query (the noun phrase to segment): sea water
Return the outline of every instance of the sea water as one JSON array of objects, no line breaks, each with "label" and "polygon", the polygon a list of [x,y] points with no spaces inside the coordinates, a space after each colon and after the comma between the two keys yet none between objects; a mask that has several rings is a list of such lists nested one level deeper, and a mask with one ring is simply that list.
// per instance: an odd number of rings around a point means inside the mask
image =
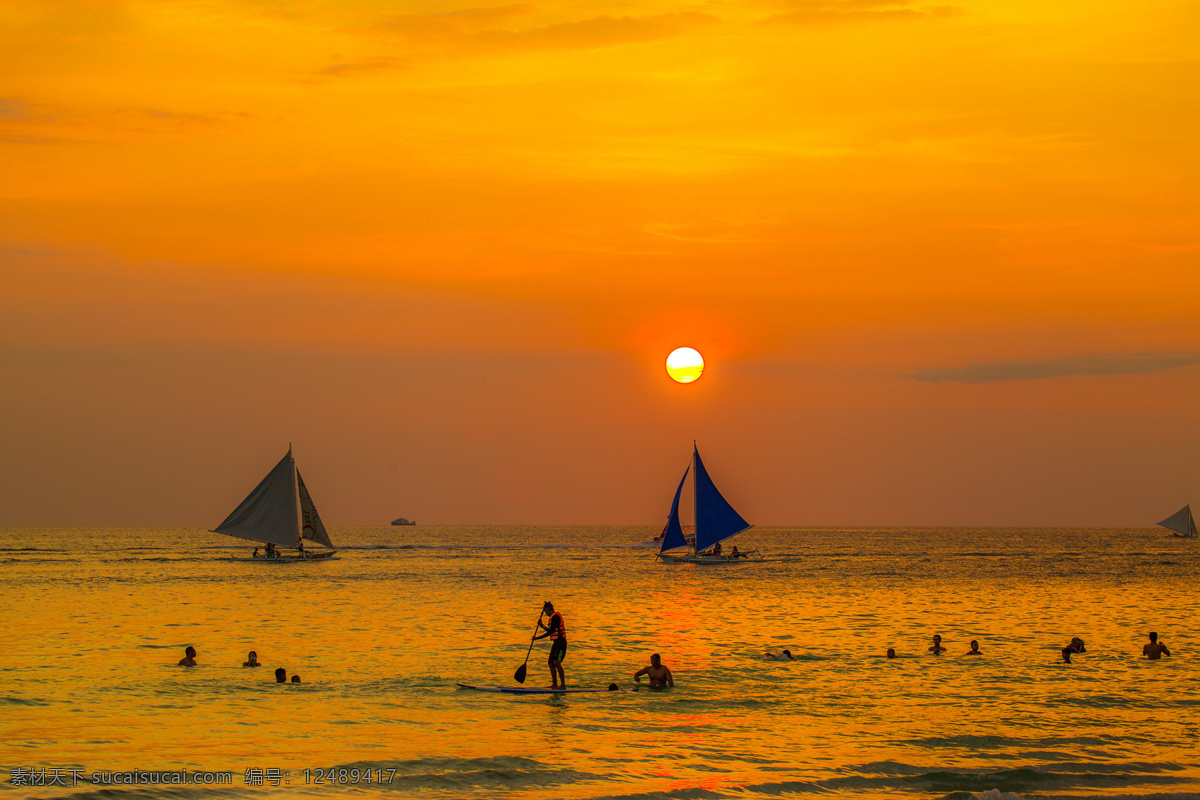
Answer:
[{"label": "sea water", "polygon": [[[215,796],[442,798],[755,798],[836,794],[867,797],[1190,796],[1200,792],[1200,711],[1197,544],[1156,530],[1010,529],[754,529],[736,538],[741,549],[761,549],[770,561],[713,566],[661,564],[644,544],[655,531],[636,527],[431,527],[331,528],[340,558],[324,563],[253,563],[232,560],[253,546],[196,529],[11,529],[0,531],[0,606],[5,610],[0,660],[0,793],[8,797],[186,798]],[[465,691],[455,684],[513,685],[545,599],[563,613],[568,631],[567,680],[574,687],[620,686],[624,691],[560,696],[516,696]],[[660,653],[676,679],[674,689],[629,691],[651,653]],[[548,685],[547,640],[534,644],[525,686]],[[1173,656],[1152,662],[1140,656],[1148,631],[1157,630]],[[1075,635],[1086,640],[1087,652],[1063,665],[1059,651]],[[275,685],[276,666],[301,676],[301,684]],[[175,666],[189,644],[197,649],[199,667]],[[948,650],[939,657],[926,653],[935,632]],[[181,774],[200,785],[163,786]],[[786,647],[798,661],[767,660]],[[251,649],[265,666],[241,667]],[[983,655],[964,656],[974,638]]]}]

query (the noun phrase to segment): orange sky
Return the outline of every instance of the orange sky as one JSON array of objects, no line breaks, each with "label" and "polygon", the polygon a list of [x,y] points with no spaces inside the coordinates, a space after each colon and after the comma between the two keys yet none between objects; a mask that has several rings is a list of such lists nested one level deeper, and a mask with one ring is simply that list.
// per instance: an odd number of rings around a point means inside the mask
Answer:
[{"label": "orange sky", "polygon": [[[748,519],[761,524],[1152,524],[1200,495],[1200,9],[1193,2],[974,2],[942,4],[839,0],[464,5],[370,0],[8,0],[0,6],[0,434],[0,524],[216,524],[292,443],[321,511],[331,525],[388,521],[660,524],[695,437],[718,484]],[[693,386],[669,385],[661,363],[675,345],[696,346],[710,363]]]}]

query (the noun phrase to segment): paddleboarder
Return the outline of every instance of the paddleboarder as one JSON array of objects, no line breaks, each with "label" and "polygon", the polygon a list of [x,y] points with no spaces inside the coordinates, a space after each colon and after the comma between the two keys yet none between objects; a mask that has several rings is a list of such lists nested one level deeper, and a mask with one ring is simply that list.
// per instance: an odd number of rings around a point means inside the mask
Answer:
[{"label": "paddleboarder", "polygon": [[553,640],[548,660],[552,681],[552,688],[565,688],[565,675],[562,665],[567,647],[565,623],[561,614],[555,610],[553,604],[549,601],[545,601],[542,612],[549,617],[549,624],[544,624],[539,620],[538,624],[546,633],[532,637],[536,640],[549,637]]}]

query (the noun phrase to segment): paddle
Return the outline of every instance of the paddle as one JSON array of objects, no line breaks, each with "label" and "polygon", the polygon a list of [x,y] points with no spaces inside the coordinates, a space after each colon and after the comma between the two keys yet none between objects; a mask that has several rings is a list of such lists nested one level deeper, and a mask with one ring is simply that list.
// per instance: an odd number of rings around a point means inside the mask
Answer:
[{"label": "paddle", "polygon": [[529,658],[538,630],[541,626],[541,620],[544,614],[544,610],[539,615],[538,624],[534,631],[534,638],[531,638],[530,646],[526,656],[525,662],[518,668],[514,674],[514,679],[518,684],[523,684],[526,679],[528,658]]}]

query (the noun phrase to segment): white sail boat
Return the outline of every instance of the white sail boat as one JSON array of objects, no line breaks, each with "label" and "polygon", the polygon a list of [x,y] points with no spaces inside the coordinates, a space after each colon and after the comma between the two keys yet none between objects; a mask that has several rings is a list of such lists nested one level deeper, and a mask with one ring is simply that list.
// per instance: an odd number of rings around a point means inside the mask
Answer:
[{"label": "white sail boat", "polygon": [[[763,560],[757,551],[713,553],[712,549],[724,540],[752,527],[724,498],[712,482],[694,444],[692,463],[685,471],[674,497],[666,526],[662,535],[662,543],[657,559],[669,563],[723,564]],[[693,474],[695,536],[690,543],[684,534],[679,519],[679,504],[689,469]],[[689,546],[692,551],[678,554],[667,552]]]},{"label": "white sail boat", "polygon": [[1190,509],[1190,504],[1189,504],[1172,516],[1156,524],[1169,529],[1175,532],[1175,536],[1190,538],[1197,536],[1197,528],[1195,520]]},{"label": "white sail boat", "polygon": [[[267,544],[267,554],[259,555],[257,547],[250,558],[233,557],[238,560],[261,560],[275,562],[287,562],[328,559],[336,552],[301,476],[296,468],[290,446],[288,452],[282,459],[241,503],[213,532],[224,534]],[[306,539],[331,549],[324,551],[312,552],[305,550],[303,544]],[[281,555],[276,547],[296,548],[297,554]]]}]

